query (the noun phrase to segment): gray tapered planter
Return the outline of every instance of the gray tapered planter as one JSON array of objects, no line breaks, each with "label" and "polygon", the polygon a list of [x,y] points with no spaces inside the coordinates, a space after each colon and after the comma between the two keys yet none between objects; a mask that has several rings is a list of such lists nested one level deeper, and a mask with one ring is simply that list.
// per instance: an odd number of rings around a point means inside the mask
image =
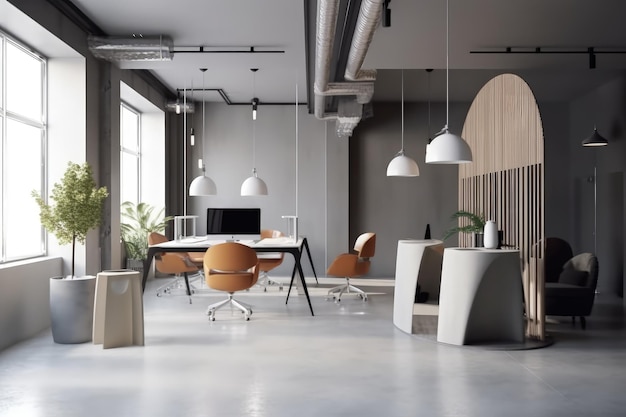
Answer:
[{"label": "gray tapered planter", "polygon": [[86,343],[92,340],[93,318],[96,278],[95,276],[87,276],[71,279],[65,279],[61,277],[50,277],[50,297],[51,327],[54,342],[64,344]]}]

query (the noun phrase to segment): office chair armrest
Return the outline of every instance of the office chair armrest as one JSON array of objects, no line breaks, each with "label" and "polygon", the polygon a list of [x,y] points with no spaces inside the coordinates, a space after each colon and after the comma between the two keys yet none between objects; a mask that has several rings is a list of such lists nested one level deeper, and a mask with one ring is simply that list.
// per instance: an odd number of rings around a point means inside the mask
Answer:
[{"label": "office chair armrest", "polygon": [[357,264],[359,259],[356,254],[343,253],[345,254],[338,255],[328,268],[327,274],[331,275],[344,277],[349,276],[354,276],[357,270]]}]

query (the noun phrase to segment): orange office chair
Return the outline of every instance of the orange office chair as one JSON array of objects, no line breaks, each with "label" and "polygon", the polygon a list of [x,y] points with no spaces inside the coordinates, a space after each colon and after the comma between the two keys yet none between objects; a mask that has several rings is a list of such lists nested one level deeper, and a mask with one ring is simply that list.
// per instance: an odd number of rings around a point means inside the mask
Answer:
[{"label": "orange office chair", "polygon": [[[187,296],[189,296],[189,302],[192,302],[191,297],[192,293],[188,273],[198,274],[199,270],[189,259],[186,253],[162,252],[155,256],[155,266],[158,271],[165,274],[175,274],[176,278],[161,287],[157,290],[157,297],[166,294],[170,294],[172,289],[181,286],[181,277],[183,278]],[[149,245],[163,243],[168,241],[167,237],[159,233],[153,232],[148,235],[148,241]]]},{"label": "orange office chair", "polygon": [[[259,261],[260,278],[257,284],[263,287],[264,291],[267,291],[267,286],[275,285],[279,285],[279,291],[283,291],[283,284],[269,277],[268,272],[282,264],[284,257],[284,253],[280,252],[281,253],[267,253],[257,254]],[[260,235],[261,239],[282,237],[285,235],[280,231],[276,230],[262,229]]]},{"label": "orange office chair", "polygon": [[348,293],[355,292],[363,301],[367,301],[367,294],[362,290],[350,284],[350,278],[358,277],[367,274],[370,268],[370,260],[374,255],[375,251],[376,233],[362,233],[356,240],[354,247],[355,253],[346,253],[338,255],[329,267],[327,271],[327,275],[337,276],[346,278],[346,283],[332,288],[329,290],[327,299],[333,298],[337,302],[339,302],[344,291]]},{"label": "orange office chair", "polygon": [[252,248],[235,242],[228,242],[212,246],[207,250],[204,259],[204,272],[207,285],[216,290],[228,292],[228,299],[207,306],[207,314],[211,321],[215,321],[215,314],[216,310],[228,304],[233,305],[241,310],[245,319],[249,320],[252,313],[251,306],[234,299],[233,296],[234,292],[248,289],[255,285],[258,279],[259,263],[256,253]]}]

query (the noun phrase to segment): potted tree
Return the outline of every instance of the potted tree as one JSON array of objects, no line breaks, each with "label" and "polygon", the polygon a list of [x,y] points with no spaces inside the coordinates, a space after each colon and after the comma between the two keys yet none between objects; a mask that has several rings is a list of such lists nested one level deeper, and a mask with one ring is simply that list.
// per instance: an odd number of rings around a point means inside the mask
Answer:
[{"label": "potted tree", "polygon": [[147,203],[143,202],[137,204],[127,201],[122,204],[121,209],[122,220],[121,225],[121,234],[126,254],[126,268],[141,271],[143,270],[143,263],[147,257],[148,245],[148,235],[153,232],[164,233],[167,222],[174,218],[171,216],[164,217],[164,207],[157,211],[154,207]]},{"label": "potted tree", "polygon": [[108,195],[106,187],[97,187],[89,163],[80,164],[70,162],[60,182],[54,184],[50,199],[54,201],[54,205],[50,205],[34,190],[32,194],[40,208],[40,218],[42,226],[50,233],[54,234],[61,245],[72,243],[71,274],[65,277],[51,277],[50,282],[50,295],[51,323],[53,338],[56,343],[82,343],[92,340],[93,310],[95,287],[95,276],[75,277],[75,251],[77,242],[84,243],[88,231],[101,225],[103,204]]},{"label": "potted tree", "polygon": [[485,217],[481,214],[477,214],[464,210],[460,210],[452,214],[451,219],[457,222],[457,225],[447,230],[444,236],[443,240],[445,240],[457,233],[473,233],[474,239],[474,247],[483,247],[483,235],[485,224]]}]

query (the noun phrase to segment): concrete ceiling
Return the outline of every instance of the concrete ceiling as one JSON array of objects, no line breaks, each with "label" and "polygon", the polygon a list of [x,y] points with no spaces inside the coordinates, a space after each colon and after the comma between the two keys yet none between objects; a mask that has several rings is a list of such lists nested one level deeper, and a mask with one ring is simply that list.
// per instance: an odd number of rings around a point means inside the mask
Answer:
[{"label": "concrete ceiling", "polygon": [[[198,46],[228,49],[254,47],[258,50],[284,50],[282,54],[211,54],[207,53],[175,54],[173,61],[154,63],[126,63],[121,67],[148,69],[171,90],[203,86],[201,68],[206,67],[204,87],[222,89],[232,102],[249,103],[254,95],[264,102],[293,102],[297,83],[299,101],[310,100],[306,83],[312,83],[313,73],[307,79],[307,57],[314,60],[314,50],[307,51],[307,14],[313,27],[308,29],[310,45],[314,48],[315,18],[309,10],[315,10],[316,0],[177,0],[72,0],[74,4],[108,35],[162,34],[172,36],[175,47]],[[449,0],[449,43],[450,99],[469,101],[492,76],[504,72],[513,72],[525,77],[539,99],[549,101],[566,100],[596,87],[621,74],[626,67],[626,53],[626,32],[623,28],[626,4],[623,0],[517,0]],[[405,70],[405,101],[445,101],[446,35],[446,2],[439,0],[391,0],[391,26],[377,28],[362,68],[379,69],[373,100],[396,101],[400,98],[400,68]],[[484,54],[470,51],[503,51],[510,46],[514,52],[529,52],[540,46],[542,53]],[[589,55],[584,52],[591,47],[596,49],[596,69],[589,69]],[[218,94],[206,94],[207,101],[222,101]],[[430,80],[424,68],[434,68]],[[341,8],[355,1],[341,0]],[[260,68],[254,78],[249,68]],[[194,99],[200,100],[203,96],[194,92]]]}]

